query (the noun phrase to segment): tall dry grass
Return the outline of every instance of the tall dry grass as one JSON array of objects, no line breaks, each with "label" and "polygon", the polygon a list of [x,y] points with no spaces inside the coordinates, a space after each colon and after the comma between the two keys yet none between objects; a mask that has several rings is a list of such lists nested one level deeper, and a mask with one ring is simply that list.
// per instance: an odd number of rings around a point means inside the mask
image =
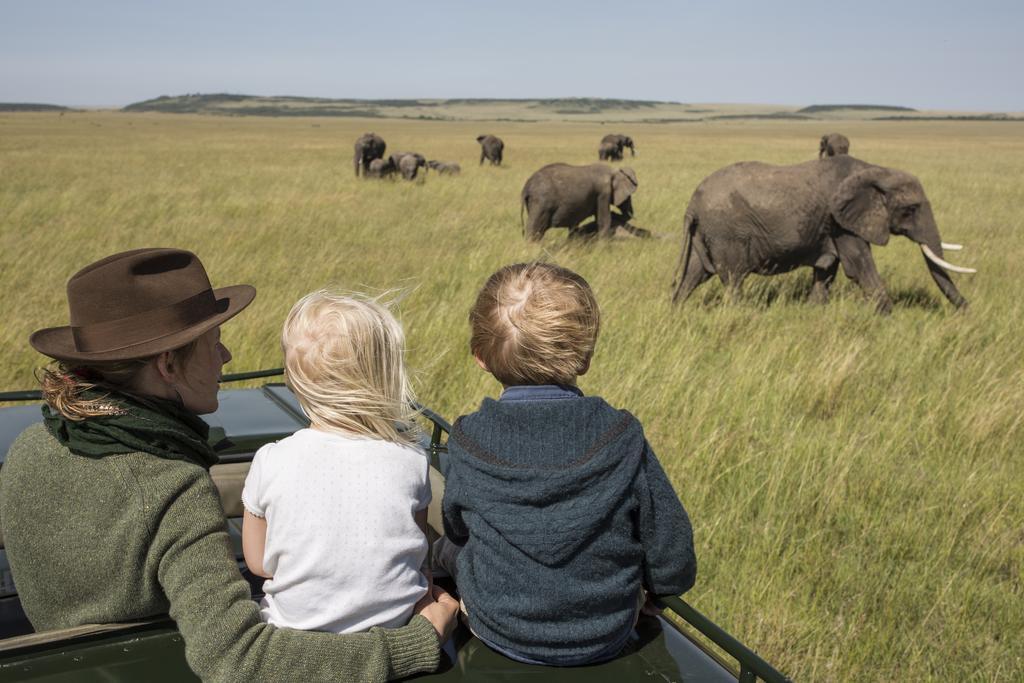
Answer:
[{"label": "tall dry grass", "polygon": [[[96,113],[0,115],[0,388],[28,388],[40,359],[26,344],[30,330],[66,321],[63,282],[80,267],[113,251],[166,244],[192,249],[203,258],[216,285],[250,281],[260,290],[254,305],[223,330],[235,358],[228,371],[281,365],[278,331],[288,307],[304,293],[327,284],[372,292],[397,288],[422,401],[452,418],[500,389],[468,357],[467,313],[477,289],[492,270],[513,261],[547,257],[580,272],[594,285],[606,322],[592,369],[580,386],[636,413],[692,516],[701,569],[689,601],[797,679],[812,681],[968,680],[1011,681],[1024,679],[1024,385],[1022,324],[1024,125],[1009,123],[828,123],[851,137],[854,156],[916,173],[930,196],[944,239],[967,245],[955,258],[981,271],[957,280],[972,308],[957,315],[933,286],[916,247],[902,239],[873,251],[897,308],[891,317],[877,317],[852,284],[840,277],[828,307],[808,305],[809,272],[749,280],[740,299],[727,303],[718,282],[707,283],[683,308],[669,306],[669,283],[681,243],[681,220],[689,195],[702,178],[722,165],[749,158],[785,164],[814,158],[824,125],[798,122],[630,125],[640,155],[627,161],[639,174],[636,223],[660,233],[658,238],[569,247],[563,231],[551,231],[538,247],[520,238],[518,196],[526,177],[546,162],[595,162],[599,137],[622,126],[234,118]],[[351,176],[351,141],[365,130],[377,130],[393,149],[419,150],[431,158],[460,161],[465,172],[458,179],[429,176],[421,183],[362,182]],[[478,167],[476,134],[492,131],[506,140],[506,167]]]}]

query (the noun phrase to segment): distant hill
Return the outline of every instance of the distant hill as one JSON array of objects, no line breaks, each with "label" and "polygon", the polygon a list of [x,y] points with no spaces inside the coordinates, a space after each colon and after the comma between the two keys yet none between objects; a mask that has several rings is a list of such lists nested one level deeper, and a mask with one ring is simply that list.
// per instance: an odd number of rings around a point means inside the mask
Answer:
[{"label": "distant hill", "polygon": [[76,111],[67,107],[57,105],[37,103],[6,103],[0,102],[0,112],[35,112],[58,111]]},{"label": "distant hill", "polygon": [[[409,119],[435,121],[522,122],[553,121],[571,121],[612,124],[625,123],[685,123],[705,121],[736,122],[766,120],[796,120],[819,121],[868,120],[885,116],[959,116],[966,112],[920,112],[908,107],[851,104],[813,105],[803,108],[763,104],[702,104],[698,106],[679,102],[581,97],[551,98],[345,99],[285,96],[263,96],[225,93],[205,94],[196,93],[173,96],[163,96],[129,105],[122,110],[132,112],[184,113],[229,116],[313,117],[353,117],[377,119]],[[1000,116],[971,113],[972,117]]]},{"label": "distant hill", "polygon": [[845,110],[860,111],[869,111],[871,110],[886,111],[915,112],[919,110],[907,107],[883,105],[857,104],[835,104],[833,105],[811,105],[798,110],[797,113],[804,114],[809,114],[833,112]]},{"label": "distant hill", "polygon": [[362,117],[375,118],[411,118],[449,120],[467,118],[463,115],[453,114],[450,110],[472,109],[484,114],[493,109],[535,110],[538,117],[547,119],[552,115],[591,115],[617,112],[650,111],[662,105],[682,106],[674,102],[594,98],[517,99],[465,98],[441,100],[427,99],[337,99],[275,96],[271,97],[220,93],[222,94],[190,94],[178,96],[164,96],[125,106],[122,111],[140,112],[197,113],[232,115]]}]

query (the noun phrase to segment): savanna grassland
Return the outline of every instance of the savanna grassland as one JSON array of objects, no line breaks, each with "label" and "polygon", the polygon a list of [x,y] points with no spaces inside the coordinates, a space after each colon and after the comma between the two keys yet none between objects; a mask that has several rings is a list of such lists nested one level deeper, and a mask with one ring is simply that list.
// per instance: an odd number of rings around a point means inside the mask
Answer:
[{"label": "savanna grassland", "polygon": [[[688,601],[799,681],[1024,680],[1024,319],[1024,124],[1009,122],[738,122],[607,125],[592,123],[482,123],[339,119],[278,119],[96,112],[0,115],[0,389],[31,388],[40,357],[26,345],[31,330],[66,322],[64,283],[79,267],[115,251],[144,246],[179,246],[199,253],[216,284],[253,283],[260,293],[252,306],[223,329],[236,371],[281,365],[278,329],[291,304],[307,291],[327,285],[391,295],[406,326],[418,393],[424,403],[452,418],[501,388],[478,369],[468,355],[467,311],[485,277],[502,264],[542,257],[583,273],[596,290],[605,318],[597,354],[580,387],[635,412],[693,518],[700,569]],[[840,276],[828,307],[808,304],[809,271],[770,278],[750,277],[739,299],[725,302],[721,284],[709,281],[682,308],[669,305],[669,286],[679,253],[684,206],[700,179],[723,165],[744,159],[790,164],[816,157],[819,136],[831,128],[850,136],[854,156],[917,174],[928,193],[944,240],[966,245],[949,258],[980,272],[955,278],[972,307],[957,314],[934,286],[916,246],[900,238],[873,252],[896,306],[891,317],[878,317],[853,284]],[[540,245],[526,244],[520,233],[519,193],[528,175],[548,162],[594,163],[598,140],[608,131],[632,134],[640,154],[626,161],[639,175],[635,222],[659,236],[570,247],[562,230],[551,230]],[[352,177],[351,142],[368,129],[383,135],[389,146],[463,164],[462,177],[427,176],[423,182],[365,182]],[[475,136],[488,131],[505,138],[505,167],[478,167]]]}]

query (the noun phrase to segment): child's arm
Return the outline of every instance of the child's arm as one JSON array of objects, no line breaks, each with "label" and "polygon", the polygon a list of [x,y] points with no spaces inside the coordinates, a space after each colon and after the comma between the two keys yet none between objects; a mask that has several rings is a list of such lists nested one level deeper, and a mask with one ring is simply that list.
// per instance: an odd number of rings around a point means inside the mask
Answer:
[{"label": "child's arm", "polygon": [[263,567],[263,561],[266,543],[267,525],[265,517],[266,511],[266,503],[263,499],[262,484],[262,471],[265,459],[274,445],[269,443],[260,448],[253,457],[241,494],[243,507],[242,545],[244,558],[249,569],[253,574],[266,578],[273,578]]},{"label": "child's arm", "polygon": [[654,453],[645,440],[645,450],[638,478],[636,494],[639,500],[639,535],[645,554],[643,583],[647,590],[654,595],[679,595],[691,588],[695,582],[696,564],[691,523],[683,506]]},{"label": "child's arm", "polygon": [[244,559],[249,569],[253,574],[266,578],[273,578],[263,567],[263,560],[265,548],[267,527],[266,520],[253,514],[246,508],[243,515],[242,542]]},{"label": "child's arm", "polygon": [[[414,512],[414,518],[417,525],[429,542],[429,536],[427,531],[428,523],[428,509],[424,508]],[[432,582],[432,572],[430,566],[430,554],[428,549],[428,554],[424,561],[421,571],[426,576],[428,585],[428,595],[430,594]]]}]

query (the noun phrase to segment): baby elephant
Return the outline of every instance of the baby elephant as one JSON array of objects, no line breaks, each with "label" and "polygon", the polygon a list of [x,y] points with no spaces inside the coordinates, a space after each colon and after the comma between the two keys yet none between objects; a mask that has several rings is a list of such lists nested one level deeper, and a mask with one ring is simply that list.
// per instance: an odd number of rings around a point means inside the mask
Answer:
[{"label": "baby elephant", "polygon": [[409,180],[413,180],[417,177],[419,168],[427,168],[427,161],[425,157],[419,153],[405,152],[395,152],[389,156],[389,160],[398,170],[404,179]]},{"label": "baby elephant", "polygon": [[368,166],[365,172],[365,177],[381,178],[390,176],[397,170],[390,159],[382,159],[378,158],[371,161]]},{"label": "baby elephant", "polygon": [[427,166],[442,175],[459,175],[461,172],[461,168],[459,164],[455,162],[448,162],[436,160],[431,160],[427,162]]},{"label": "baby elephant", "polygon": [[611,206],[616,206],[621,213],[618,225],[625,225],[633,215],[631,196],[637,189],[638,181],[633,169],[626,167],[615,169],[605,164],[578,166],[559,163],[543,167],[528,179],[522,191],[522,208],[526,209],[529,219],[523,233],[531,242],[540,240],[548,228],[555,227],[567,227],[572,232],[578,229],[581,222],[592,216],[596,217],[598,237],[611,237],[615,230]]}]

